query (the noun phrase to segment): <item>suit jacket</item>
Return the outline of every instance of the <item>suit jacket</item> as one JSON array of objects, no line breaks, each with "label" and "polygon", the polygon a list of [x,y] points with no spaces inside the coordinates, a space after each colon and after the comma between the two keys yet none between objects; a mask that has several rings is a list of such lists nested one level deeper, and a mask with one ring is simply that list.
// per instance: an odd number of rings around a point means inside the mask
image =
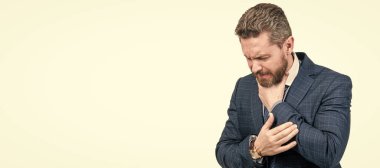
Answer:
[{"label": "suit jacket", "polygon": [[218,162],[222,167],[229,168],[264,167],[290,167],[294,168],[303,167],[311,168],[316,167],[341,167],[339,163],[346,147],[349,136],[350,126],[350,110],[352,94],[352,83],[349,77],[313,63],[305,53],[296,53],[301,63],[298,74],[290,87],[285,101],[275,106],[272,111],[274,115],[275,119],[274,127],[290,121],[298,125],[299,132],[295,138],[297,145],[293,148],[285,152],[269,157],[264,157],[264,165],[259,165],[253,161],[249,152],[249,137],[252,135],[258,135],[263,124],[262,107],[262,103],[258,95],[258,85],[254,76],[251,74],[241,78],[237,82],[230,103],[228,110],[228,119],[226,123],[220,139],[216,147],[216,157]]}]

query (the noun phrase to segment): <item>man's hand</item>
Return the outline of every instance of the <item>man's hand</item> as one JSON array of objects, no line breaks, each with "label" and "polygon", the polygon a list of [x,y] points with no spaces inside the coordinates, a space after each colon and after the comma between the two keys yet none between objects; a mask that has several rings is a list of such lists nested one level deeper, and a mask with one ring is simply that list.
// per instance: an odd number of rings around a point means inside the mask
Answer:
[{"label": "man's hand", "polygon": [[259,97],[262,102],[266,108],[270,111],[272,111],[273,105],[277,102],[282,100],[284,95],[285,88],[285,84],[289,74],[287,71],[283,77],[281,83],[272,86],[268,88],[261,86],[258,82]]},{"label": "man's hand", "polygon": [[292,148],[296,145],[296,141],[293,141],[283,146],[282,145],[286,143],[298,133],[297,125],[290,122],[285,123],[274,128],[270,129],[273,123],[274,119],[274,117],[272,113],[270,113],[268,119],[262,128],[254,143],[254,146],[261,156],[272,156],[286,151]]}]

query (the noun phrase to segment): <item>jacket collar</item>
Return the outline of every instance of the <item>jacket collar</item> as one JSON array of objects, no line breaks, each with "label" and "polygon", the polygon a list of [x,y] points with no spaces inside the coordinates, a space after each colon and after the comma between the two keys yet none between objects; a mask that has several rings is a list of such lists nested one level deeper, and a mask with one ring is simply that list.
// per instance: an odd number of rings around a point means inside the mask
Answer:
[{"label": "jacket collar", "polygon": [[301,62],[301,64],[299,72],[293,82],[288,92],[288,96],[286,98],[285,102],[288,102],[292,107],[296,108],[307,93],[312,85],[314,81],[314,75],[316,75],[320,70],[308,57],[305,53],[299,51],[296,55]]}]

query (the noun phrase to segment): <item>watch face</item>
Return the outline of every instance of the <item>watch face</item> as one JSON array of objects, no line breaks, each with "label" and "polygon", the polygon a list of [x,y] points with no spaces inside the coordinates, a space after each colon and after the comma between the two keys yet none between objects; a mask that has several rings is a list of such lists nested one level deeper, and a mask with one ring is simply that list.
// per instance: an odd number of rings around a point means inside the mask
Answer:
[{"label": "watch face", "polygon": [[255,152],[254,153],[254,159],[258,159],[263,158]]}]

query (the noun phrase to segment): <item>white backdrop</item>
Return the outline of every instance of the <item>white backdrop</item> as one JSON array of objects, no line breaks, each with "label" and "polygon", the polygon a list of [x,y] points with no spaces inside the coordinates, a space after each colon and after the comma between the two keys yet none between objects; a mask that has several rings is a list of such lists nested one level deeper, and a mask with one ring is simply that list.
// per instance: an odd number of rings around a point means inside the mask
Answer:
[{"label": "white backdrop", "polygon": [[[58,168],[89,167],[94,168],[191,167],[219,167],[215,158],[214,150],[227,117],[226,111],[236,79],[249,73],[234,30],[238,20],[245,11],[259,2],[248,0],[237,1],[197,0],[187,1],[165,0],[156,1],[118,0],[77,0],[59,1],[37,0],[0,1],[0,167],[9,168],[33,167],[40,168]],[[378,50],[380,25],[378,21],[380,3],[373,1],[327,1],[309,2],[299,1],[270,1],[282,7],[287,15],[295,38],[295,51],[305,51],[315,63],[323,65],[350,76],[353,81],[352,119],[350,141],[341,163],[345,168],[368,167],[377,162],[379,149],[378,122],[380,105],[378,98],[380,94],[378,68],[380,61]]]}]

